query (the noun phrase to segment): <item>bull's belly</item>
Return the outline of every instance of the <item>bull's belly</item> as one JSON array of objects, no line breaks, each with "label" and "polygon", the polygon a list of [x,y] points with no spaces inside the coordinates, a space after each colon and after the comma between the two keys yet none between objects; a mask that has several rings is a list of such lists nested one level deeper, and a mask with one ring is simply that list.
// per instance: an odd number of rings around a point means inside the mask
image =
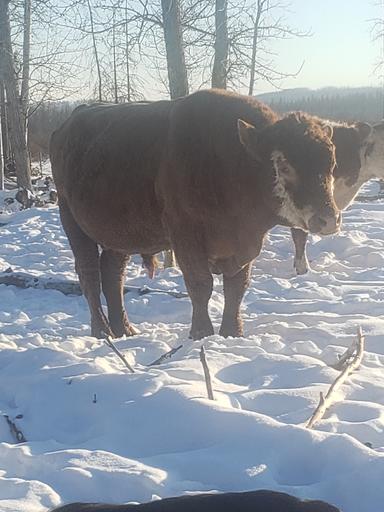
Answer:
[{"label": "bull's belly", "polygon": [[154,254],[163,250],[170,248],[170,243],[162,224],[160,216],[155,214],[130,215],[123,212],[119,213],[103,208],[89,210],[79,207],[71,209],[77,223],[87,236],[105,248],[129,254]]}]

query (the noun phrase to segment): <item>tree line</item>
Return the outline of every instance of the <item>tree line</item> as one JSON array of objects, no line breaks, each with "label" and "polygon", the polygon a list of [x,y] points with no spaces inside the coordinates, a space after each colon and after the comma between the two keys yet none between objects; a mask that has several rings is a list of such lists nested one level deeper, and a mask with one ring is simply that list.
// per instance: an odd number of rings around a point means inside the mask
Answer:
[{"label": "tree line", "polygon": [[302,110],[315,115],[328,119],[338,121],[354,121],[358,120],[373,123],[377,122],[383,119],[384,115],[383,109],[384,105],[383,102],[384,94],[382,89],[373,87],[367,88],[363,91],[351,89],[347,90],[337,89],[331,92],[322,92],[320,91],[316,94],[309,94],[296,98],[291,98],[282,96],[273,97],[273,95],[265,100],[273,109],[280,113],[283,113],[296,110]]}]

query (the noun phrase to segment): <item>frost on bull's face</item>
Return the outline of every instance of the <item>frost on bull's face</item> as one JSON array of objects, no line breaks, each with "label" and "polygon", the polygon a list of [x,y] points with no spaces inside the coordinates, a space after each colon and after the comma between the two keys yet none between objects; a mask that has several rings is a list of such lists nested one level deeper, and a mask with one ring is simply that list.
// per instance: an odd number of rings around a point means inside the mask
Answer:
[{"label": "frost on bull's face", "polygon": [[[298,171],[289,162],[282,152],[278,151],[273,151],[271,158],[276,175],[276,184],[274,190],[275,195],[281,198],[282,204],[280,211],[280,216],[287,221],[291,226],[301,228],[305,230],[323,235],[333,234],[339,230],[341,219],[339,213],[335,211],[333,199],[333,184],[334,180],[331,172],[309,173],[301,177]],[[333,169],[334,164],[330,162],[329,171]]]}]

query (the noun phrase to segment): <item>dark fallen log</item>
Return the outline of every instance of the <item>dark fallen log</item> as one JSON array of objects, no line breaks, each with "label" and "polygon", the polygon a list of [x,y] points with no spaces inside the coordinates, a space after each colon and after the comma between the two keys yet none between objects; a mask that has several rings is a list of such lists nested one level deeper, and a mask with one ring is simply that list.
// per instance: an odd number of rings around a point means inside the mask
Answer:
[{"label": "dark fallen log", "polygon": [[[9,286],[15,286],[24,289],[29,288],[55,290],[67,295],[81,296],[82,293],[79,282],[71,280],[57,280],[56,278],[52,277],[35,276],[27,273],[19,272],[13,272],[10,268],[7,271],[0,273],[0,283]],[[131,293],[136,293],[139,295],[144,295],[152,293],[160,293],[169,295],[176,298],[181,298],[188,297],[188,293],[178,291],[155,289],[156,288],[133,286],[124,286],[124,294]]]}]

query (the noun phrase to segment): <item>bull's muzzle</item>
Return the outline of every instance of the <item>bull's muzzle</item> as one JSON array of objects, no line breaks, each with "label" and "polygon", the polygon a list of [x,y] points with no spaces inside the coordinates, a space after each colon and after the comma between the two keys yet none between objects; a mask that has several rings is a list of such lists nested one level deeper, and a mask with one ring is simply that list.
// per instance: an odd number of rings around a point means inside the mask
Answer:
[{"label": "bull's muzzle", "polygon": [[333,211],[332,213],[322,214],[316,214],[311,217],[308,223],[309,231],[314,234],[325,235],[329,235],[337,233],[340,229],[342,217],[341,212],[337,211]]}]

